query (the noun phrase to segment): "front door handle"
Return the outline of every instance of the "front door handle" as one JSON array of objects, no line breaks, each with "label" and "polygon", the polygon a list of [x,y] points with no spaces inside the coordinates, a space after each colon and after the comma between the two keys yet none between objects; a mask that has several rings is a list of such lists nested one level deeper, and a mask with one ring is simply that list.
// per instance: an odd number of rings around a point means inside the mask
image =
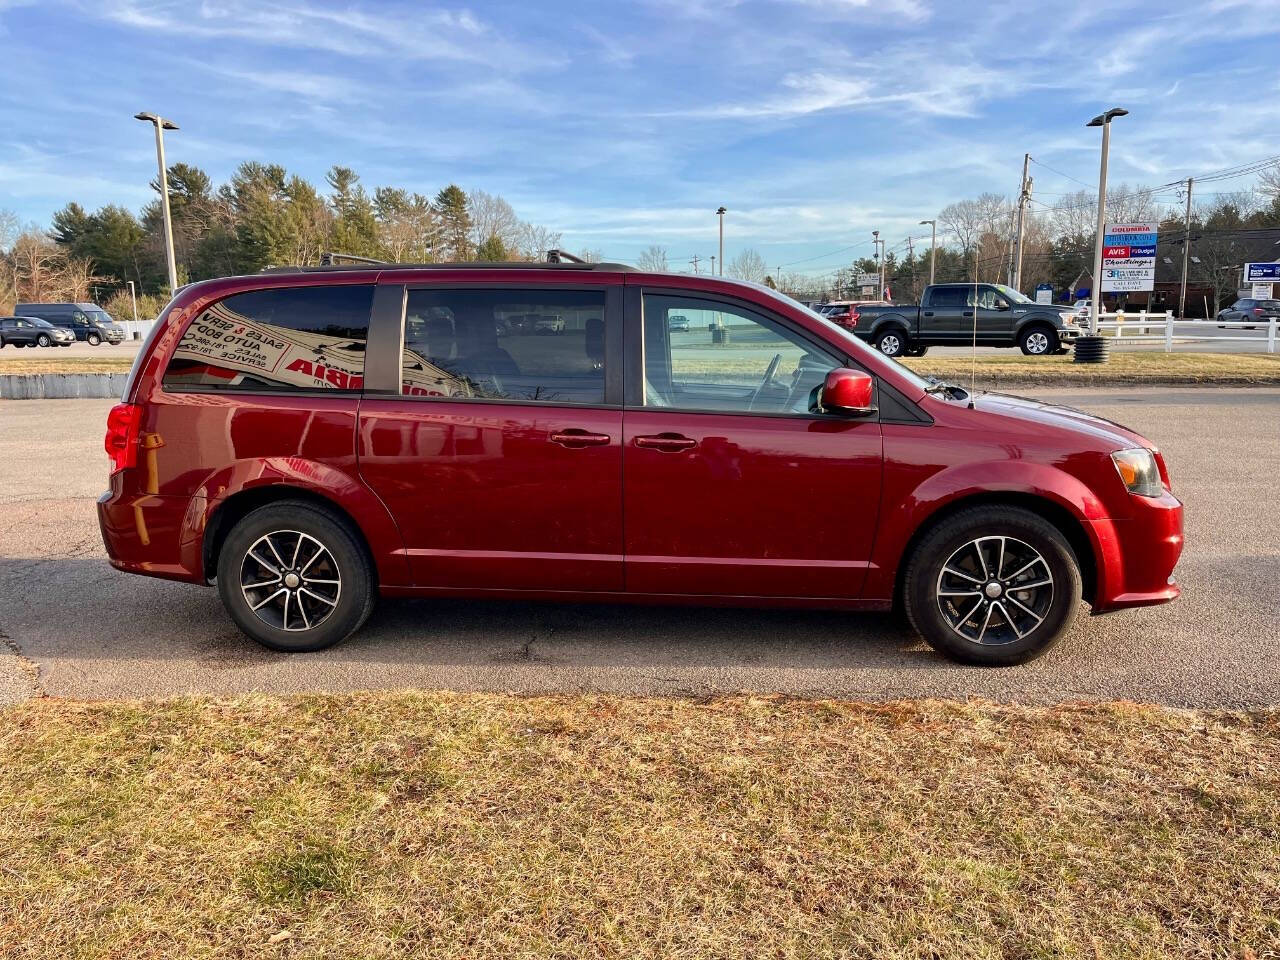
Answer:
[{"label": "front door handle", "polygon": [[973,315],[973,311],[964,311],[961,316],[968,317],[972,317]]},{"label": "front door handle", "polygon": [[673,433],[664,433],[664,434],[645,436],[637,436],[634,440],[635,445],[640,448],[653,449],[665,452],[677,452],[695,447],[697,444],[697,440]]},{"label": "front door handle", "polygon": [[934,316],[933,311],[924,311],[922,316],[930,317]]},{"label": "front door handle", "polygon": [[610,435],[591,432],[578,428],[570,428],[565,430],[551,433],[549,437],[550,442],[556,443],[571,449],[578,449],[593,446],[607,445],[611,440]]}]

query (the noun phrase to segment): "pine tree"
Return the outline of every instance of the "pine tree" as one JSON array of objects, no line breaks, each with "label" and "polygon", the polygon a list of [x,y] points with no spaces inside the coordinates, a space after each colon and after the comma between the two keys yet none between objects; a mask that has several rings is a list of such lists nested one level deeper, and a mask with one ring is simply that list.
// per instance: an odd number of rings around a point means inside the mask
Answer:
[{"label": "pine tree", "polygon": [[433,202],[442,225],[441,242],[437,249],[437,259],[458,262],[471,260],[471,246],[469,241],[470,219],[467,207],[467,196],[461,188],[453,183],[438,192]]}]

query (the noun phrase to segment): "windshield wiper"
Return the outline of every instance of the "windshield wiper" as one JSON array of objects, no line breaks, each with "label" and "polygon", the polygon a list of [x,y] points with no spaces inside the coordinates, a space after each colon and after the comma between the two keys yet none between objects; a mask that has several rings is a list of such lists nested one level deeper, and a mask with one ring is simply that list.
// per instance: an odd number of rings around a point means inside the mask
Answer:
[{"label": "windshield wiper", "polygon": [[935,376],[931,376],[926,379],[931,386],[925,387],[925,392],[931,394],[941,394],[950,399],[964,400],[969,397],[969,392],[960,386],[946,382]]}]

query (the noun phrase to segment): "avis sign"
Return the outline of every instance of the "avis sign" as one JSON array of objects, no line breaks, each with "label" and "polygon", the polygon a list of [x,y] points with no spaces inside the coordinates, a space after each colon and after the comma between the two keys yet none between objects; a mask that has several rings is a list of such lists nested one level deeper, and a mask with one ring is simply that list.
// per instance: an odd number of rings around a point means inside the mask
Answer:
[{"label": "avis sign", "polygon": [[1154,289],[1157,234],[1157,223],[1129,223],[1125,224],[1109,224],[1104,228],[1101,280],[1100,291],[1105,292],[1121,292],[1150,291]]}]

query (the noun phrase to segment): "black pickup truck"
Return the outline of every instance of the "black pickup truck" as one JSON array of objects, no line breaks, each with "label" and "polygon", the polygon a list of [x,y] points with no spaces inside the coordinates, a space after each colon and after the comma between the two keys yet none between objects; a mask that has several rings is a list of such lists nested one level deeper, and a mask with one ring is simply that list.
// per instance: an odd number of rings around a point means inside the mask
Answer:
[{"label": "black pickup truck", "polygon": [[949,283],[926,286],[921,305],[858,306],[847,318],[832,318],[889,356],[920,356],[931,346],[959,346],[972,343],[975,337],[974,305],[977,300],[976,339],[978,345],[1020,347],[1025,355],[1041,355],[1066,352],[1068,343],[1089,332],[1083,319],[1066,307],[1039,304],[1010,287],[996,284]]}]

